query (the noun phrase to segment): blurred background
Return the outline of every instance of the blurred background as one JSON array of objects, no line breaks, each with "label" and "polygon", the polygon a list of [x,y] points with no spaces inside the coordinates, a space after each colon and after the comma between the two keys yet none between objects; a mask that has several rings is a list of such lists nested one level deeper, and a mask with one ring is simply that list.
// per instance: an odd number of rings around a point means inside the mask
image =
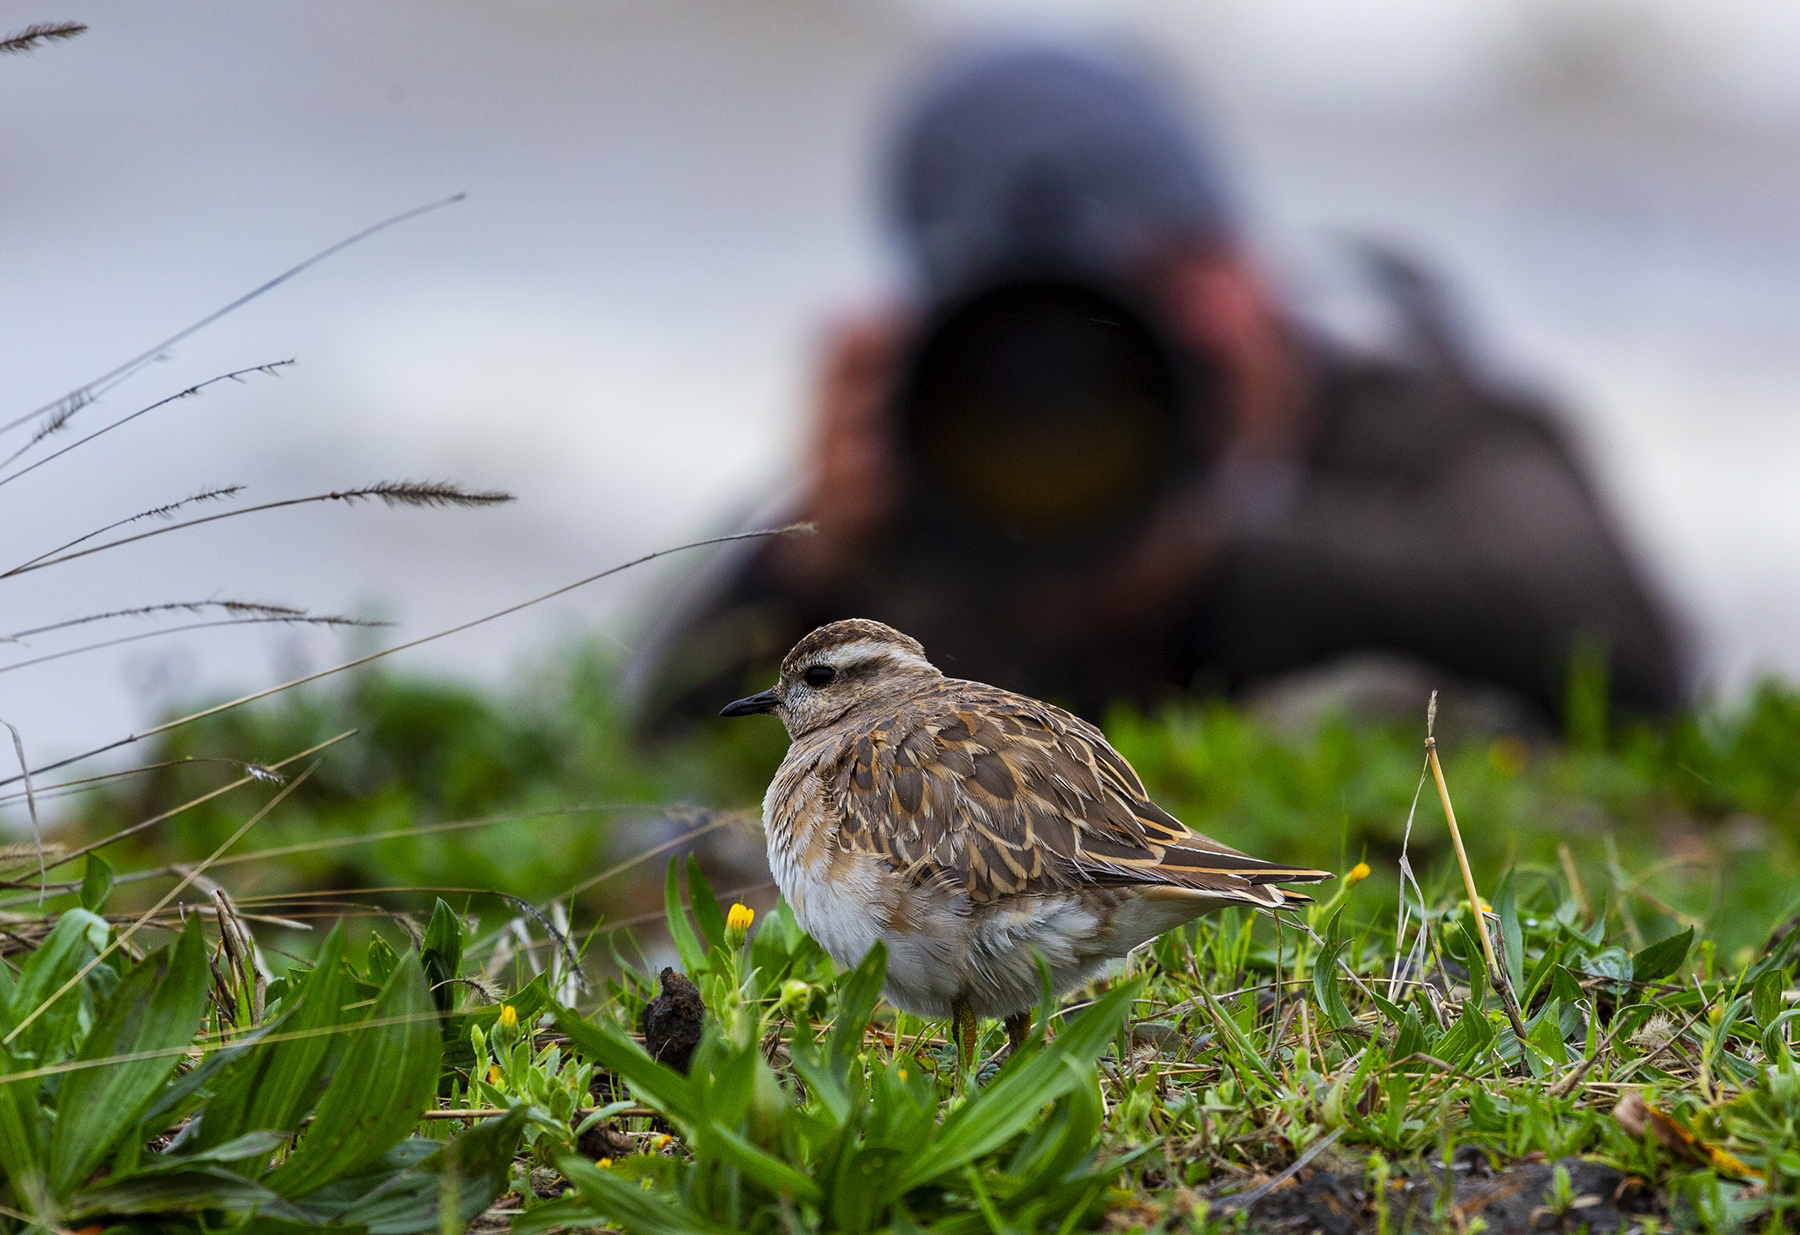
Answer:
[{"label": "blurred background", "polygon": [[[972,37],[1024,32],[1146,49],[1172,73],[1224,170],[1250,245],[1299,317],[1338,339],[1376,346],[1391,323],[1345,263],[1347,238],[1372,239],[1416,259],[1452,292],[1456,325],[1482,371],[1560,404],[1624,539],[1689,631],[1699,695],[1733,705],[1761,675],[1800,675],[1800,511],[1790,478],[1800,435],[1800,11],[1776,0],[1689,4],[1589,0],[1010,4],[1000,0],[780,0],[751,6],[681,0],[118,6],[0,2],[7,28],[47,19],[88,21],[84,37],[0,63],[7,130],[0,348],[12,418],[54,399],[328,244],[390,214],[461,191],[467,200],[362,242],[195,336],[82,414],[91,427],[224,371],[293,358],[294,367],[175,404],[0,492],[4,540],[20,560],[117,519],[215,485],[246,484],[249,503],[384,479],[443,478],[517,494],[516,505],[482,512],[309,508],[239,519],[9,581],[7,631],[127,605],[231,597],[392,619],[397,630],[349,636],[268,625],[176,635],[0,675],[0,709],[39,763],[145,726],[182,703],[264,685],[503,607],[649,550],[741,524],[793,497],[821,345],[831,324],[888,301],[904,274],[877,205],[883,140],[908,85],[945,48]],[[607,668],[642,649],[697,556],[657,564],[405,656],[404,671],[474,684],[551,710],[610,689]],[[611,737],[552,734],[511,728],[505,755],[403,768],[439,796],[421,817],[591,792],[747,804],[780,742],[766,734],[688,764],[552,783]],[[1342,814],[1330,851],[1411,793],[1412,737],[1372,774],[1382,787],[1350,807],[1341,777],[1284,804],[1288,840],[1306,844],[1308,811]],[[330,728],[325,716],[295,713],[222,735],[242,757],[273,757]],[[1181,764],[1170,784],[1224,764],[1195,744],[1136,731],[1133,758]],[[477,730],[474,696],[450,692],[432,724]],[[395,770],[376,760],[340,787],[354,797]],[[1521,764],[1485,751],[1496,794]],[[1495,811],[1524,819],[1540,800],[1496,797]],[[1793,813],[1789,787],[1749,805]],[[504,877],[507,844],[494,841],[489,878]],[[420,880],[446,873],[409,850]]]},{"label": "blurred background", "polygon": [[[1149,47],[1180,73],[1229,173],[1255,243],[1297,305],[1349,333],[1380,328],[1339,277],[1338,237],[1371,236],[1417,256],[1454,288],[1485,363],[1562,401],[1634,546],[1694,629],[1702,683],[1729,695],[1757,672],[1800,670],[1800,514],[1788,478],[1800,431],[1789,405],[1800,361],[1800,15],[1781,3],[1255,3],[1014,6],[917,2],[288,5],[2,6],[12,26],[51,16],[91,21],[86,37],[4,64],[0,103],[12,117],[0,217],[10,238],[0,342],[14,415],[54,398],[312,252],[380,217],[464,189],[468,200],[345,252],[182,345],[86,415],[111,416],[225,370],[293,356],[287,376],[213,389],[10,487],[6,541],[30,552],[209,484],[244,483],[257,501],[397,475],[447,477],[520,495],[507,511],[441,515],[334,509],[254,517],[14,582],[7,613],[16,628],[118,605],[230,594],[389,617],[415,635],[560,584],[624,557],[743,519],[797,472],[812,366],[826,321],[886,294],[896,266],[875,205],[879,139],[902,87],[938,47],[976,31],[1094,33]],[[334,635],[255,627],[154,641],[0,679],[5,715],[46,755],[143,722],[173,698],[264,681],[337,656]],[[411,661],[497,682],[560,631],[596,629],[632,646],[679,566],[668,563],[414,654]]]}]

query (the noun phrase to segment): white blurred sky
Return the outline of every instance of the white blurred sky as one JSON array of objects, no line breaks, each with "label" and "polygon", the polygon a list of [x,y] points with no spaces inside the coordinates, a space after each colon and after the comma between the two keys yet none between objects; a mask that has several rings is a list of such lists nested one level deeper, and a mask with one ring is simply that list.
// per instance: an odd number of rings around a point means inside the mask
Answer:
[{"label": "white blurred sky", "polygon": [[[1031,28],[1121,36],[1153,48],[1186,78],[1235,178],[1263,251],[1293,288],[1323,306],[1334,236],[1372,235],[1425,257],[1458,289],[1490,363],[1563,399],[1631,536],[1693,624],[1707,681],[1728,692],[1762,669],[1800,674],[1800,417],[1800,10],[1786,0],[1656,3],[1603,0],[1217,0],[1213,3],[958,4],[947,0],[561,0],[110,4],[0,0],[0,26],[79,17],[94,28],[77,41],[1,62],[1,422],[78,385],[318,248],[390,213],[464,189],[467,202],[368,241],[218,324],[83,414],[88,428],[215,372],[294,356],[289,375],[209,392],[0,490],[0,542],[10,563],[118,517],[209,485],[240,481],[261,501],[380,478],[435,477],[514,490],[521,502],[499,513],[313,509],[228,522],[3,584],[0,633],[103,608],[225,595],[385,613],[411,637],[559,585],[639,552],[717,528],[771,493],[795,467],[811,349],[825,314],[879,295],[890,271],[874,209],[874,153],[886,105],[931,49],[972,31]],[[182,636],[0,676],[0,716],[20,727],[37,761],[141,726],[169,696],[266,682],[344,651],[335,636],[252,629]],[[410,654],[405,662],[496,681],[566,632],[599,625],[629,645],[676,570],[652,570]]]}]

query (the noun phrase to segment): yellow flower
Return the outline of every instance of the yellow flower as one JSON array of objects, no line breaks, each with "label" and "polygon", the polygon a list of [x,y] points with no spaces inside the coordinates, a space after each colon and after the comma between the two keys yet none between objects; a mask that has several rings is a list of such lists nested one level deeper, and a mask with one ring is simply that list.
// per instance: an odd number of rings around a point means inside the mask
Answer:
[{"label": "yellow flower", "polygon": [[748,931],[754,920],[754,910],[741,903],[734,903],[728,913],[726,923],[728,931],[741,935]]},{"label": "yellow flower", "polygon": [[672,1142],[672,1137],[666,1134],[660,1134],[652,1138],[652,1148],[659,1151],[668,1146]]},{"label": "yellow flower", "polygon": [[899,1080],[903,1082],[907,1080],[908,1076],[906,1069],[904,1067],[897,1069],[897,1076]]},{"label": "yellow flower", "polygon": [[511,1004],[502,1005],[498,1020],[500,1027],[509,1030],[517,1027],[518,1017],[516,1010]]},{"label": "yellow flower", "polygon": [[1358,862],[1348,873],[1345,877],[1347,883],[1353,885],[1367,878],[1371,873],[1371,867],[1366,862]]},{"label": "yellow flower", "polygon": [[498,1085],[503,1077],[503,1072],[501,1068],[498,1064],[492,1064],[488,1069],[486,1075],[487,1083],[491,1085]]},{"label": "yellow flower", "polygon": [[603,1169],[612,1167],[613,1161],[611,1158],[601,1158],[596,1161],[595,1166]]}]

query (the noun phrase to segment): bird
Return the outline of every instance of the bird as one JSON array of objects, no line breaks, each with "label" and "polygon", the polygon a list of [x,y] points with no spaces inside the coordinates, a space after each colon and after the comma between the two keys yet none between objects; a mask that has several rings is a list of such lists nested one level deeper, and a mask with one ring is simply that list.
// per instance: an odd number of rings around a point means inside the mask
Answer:
[{"label": "bird", "polygon": [[1151,800],[1139,776],[1096,727],[1052,704],[986,684],[949,677],[930,662],[920,642],[877,620],[847,619],[823,625],[800,640],[784,658],[774,687],[724,706],[722,717],[774,714],[785,725],[791,743],[765,794],[763,817],[772,874],[799,924],[840,965],[855,966],[880,941],[889,955],[883,993],[892,1005],[926,1019],[949,1022],[965,1067],[972,1059],[980,1018],[1002,1018],[1015,1051],[1029,1035],[1031,1009],[1041,997],[1040,957],[1059,996],[1085,983],[1134,948],[1208,912],[1237,904],[1273,911],[1311,899],[1277,885],[1331,879],[1331,873],[1258,860],[1193,831]]}]

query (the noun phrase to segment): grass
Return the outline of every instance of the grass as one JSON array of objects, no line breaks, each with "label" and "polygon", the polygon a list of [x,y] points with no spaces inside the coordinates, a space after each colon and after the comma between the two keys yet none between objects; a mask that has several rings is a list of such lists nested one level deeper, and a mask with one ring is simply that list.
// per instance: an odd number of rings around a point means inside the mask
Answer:
[{"label": "grass", "polygon": [[[1249,850],[1346,872],[1302,918],[1226,914],[1157,940],[1111,979],[1041,1012],[1033,1046],[1009,1061],[998,1025],[987,1026],[978,1074],[961,1079],[941,1029],[876,1002],[880,957],[841,975],[778,907],[747,930],[714,899],[699,863],[668,869],[659,926],[708,1006],[709,1032],[687,1076],[650,1062],[632,1036],[657,984],[650,964],[599,925],[641,905],[646,881],[628,875],[567,895],[643,843],[628,827],[682,799],[719,813],[754,802],[783,745],[773,726],[709,727],[652,749],[633,743],[606,658],[580,647],[552,657],[510,697],[373,670],[344,687],[224,712],[163,736],[151,770],[65,798],[64,850],[240,780],[244,785],[104,849],[123,876],[97,866],[48,910],[105,895],[143,909],[178,876],[128,877],[205,860],[278,792],[239,863],[205,873],[238,895],[206,920],[218,977],[187,1051],[209,1061],[260,1029],[280,1038],[312,973],[339,973],[338,1032],[356,1038],[376,999],[409,1000],[441,1043],[400,1130],[378,1152],[378,1187],[466,1191],[408,1211],[418,1230],[507,1221],[522,1231],[600,1224],[639,1230],[1355,1229],[1374,1232],[1622,1221],[1640,1230],[1782,1228],[1800,1197],[1800,1070],[1791,1051],[1794,877],[1800,818],[1800,693],[1767,682],[1738,707],[1539,745],[1446,739],[1443,766],[1491,925],[1501,973],[1490,975],[1425,763],[1420,733],[1328,722],[1306,738],[1281,737],[1222,703],[1112,715],[1107,730],[1166,806],[1198,827]],[[153,1121],[119,1133],[105,1166],[47,1199],[13,1192],[14,1212],[83,1214],[173,1172]],[[35,855],[14,855],[15,911],[14,988],[57,938],[34,907]],[[322,1221],[308,1191],[345,1196],[348,1176],[330,1165],[268,1174],[289,1221]],[[318,950],[281,923],[355,918],[344,899],[388,914]],[[213,1197],[158,1212],[182,1227],[239,1222],[250,1202]],[[278,789],[246,771],[354,730]],[[266,1161],[291,1154],[294,1108],[249,1143],[260,1188]],[[93,920],[90,906],[63,911],[100,948],[137,916]],[[76,1059],[95,1030],[47,1015],[69,1038],[43,1058]],[[203,1084],[166,1109],[191,1122],[225,1089]],[[282,971],[272,982],[228,961],[226,939]],[[584,953],[585,993],[569,975],[558,934]],[[182,928],[167,906],[146,921],[141,939]],[[1400,915],[1400,855],[1420,874]],[[453,1159],[480,1150],[485,1174],[458,1174]],[[104,989],[80,1005],[104,1027]],[[638,805],[624,811],[569,810],[570,802]],[[1514,1031],[1500,987],[1516,998],[1523,1035]]]}]

